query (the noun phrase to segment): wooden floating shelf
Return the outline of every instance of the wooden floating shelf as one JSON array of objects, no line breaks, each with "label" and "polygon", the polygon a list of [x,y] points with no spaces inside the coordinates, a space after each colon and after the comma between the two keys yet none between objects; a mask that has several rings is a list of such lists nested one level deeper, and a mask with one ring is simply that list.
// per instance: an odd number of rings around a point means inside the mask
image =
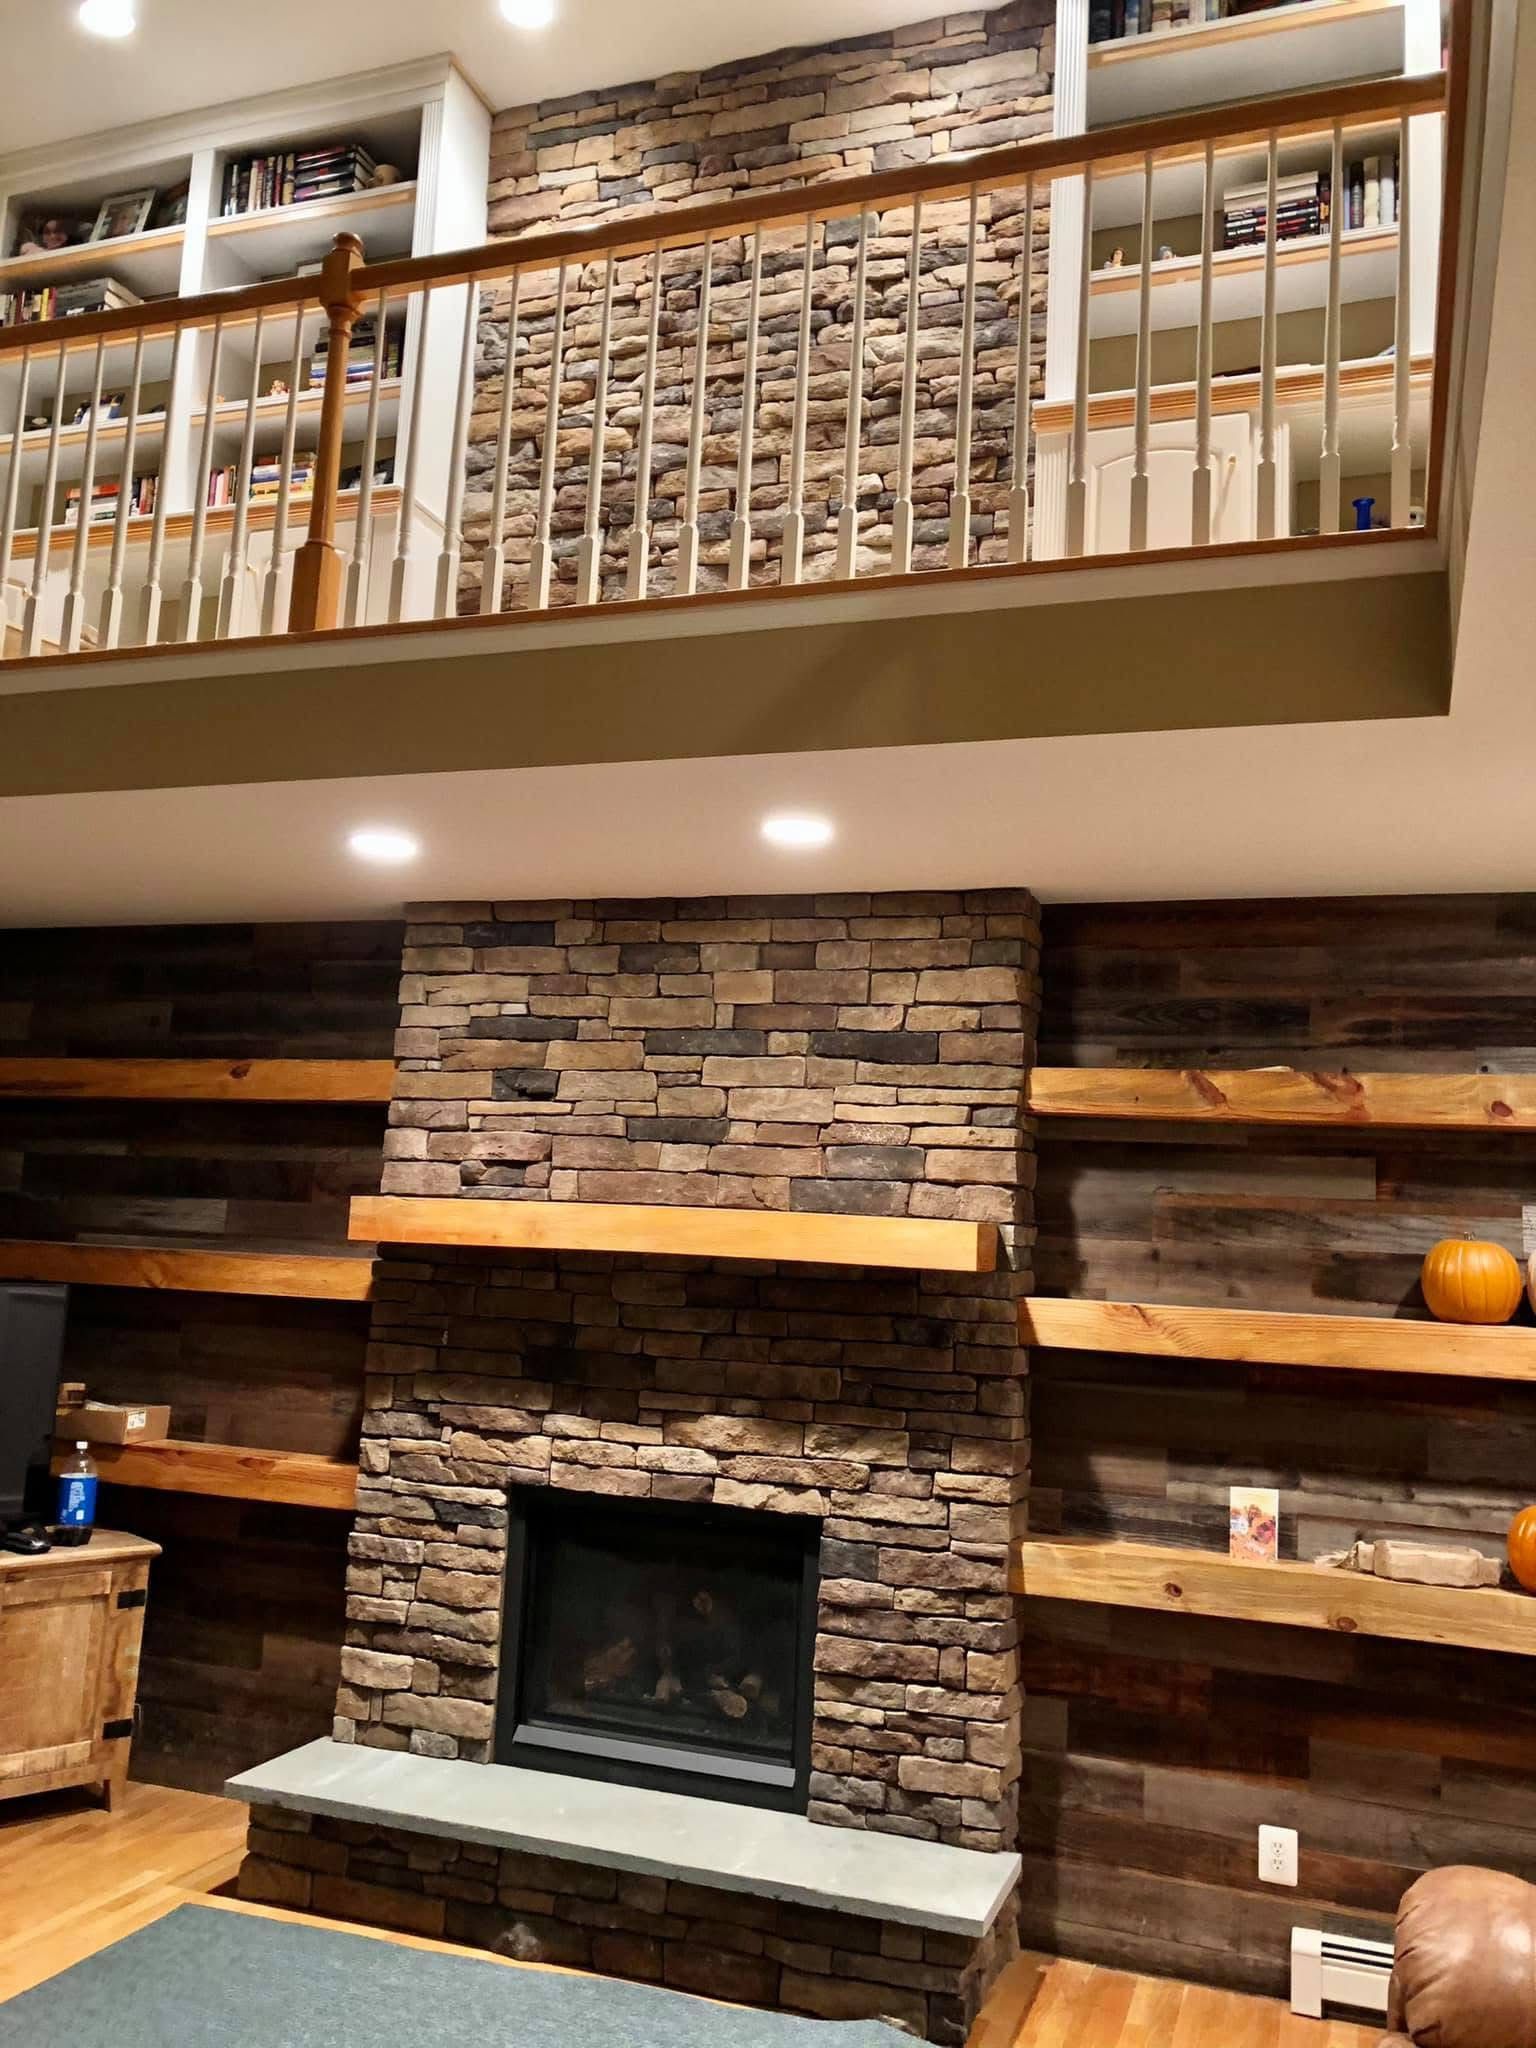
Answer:
[{"label": "wooden floating shelf", "polygon": [[1290,1068],[1215,1070],[1035,1067],[1029,1078],[1027,1107],[1035,1115],[1070,1118],[1465,1130],[1536,1130],[1536,1075],[1306,1072]]},{"label": "wooden floating shelf", "polygon": [[1346,1370],[1471,1377],[1493,1380],[1536,1381],[1536,1329],[1462,1325],[1429,1321],[1117,1302],[1029,1297],[1020,1308],[1021,1341],[1041,1347],[1150,1356]]},{"label": "wooden floating shelf", "polygon": [[370,1242],[510,1249],[562,1250],[775,1261],[963,1272],[991,1272],[996,1266],[997,1228],[987,1223],[644,1205],[377,1196],[352,1199],[350,1236]]},{"label": "wooden floating shelf", "polygon": [[0,1097],[143,1100],[238,1101],[321,1103],[389,1103],[394,1071],[391,1060],[263,1059],[238,1060],[192,1059],[0,1058]]},{"label": "wooden floating shelf", "polygon": [[[190,1440],[171,1439],[152,1444],[93,1445],[90,1452],[104,1481],[151,1490],[351,1511],[355,1504],[358,1470],[356,1464],[308,1453],[279,1451]],[[73,1448],[59,1442],[53,1468],[58,1472]]]},{"label": "wooden floating shelf", "polygon": [[1536,1655],[1536,1597],[1489,1588],[1461,1589],[1415,1585],[1294,1562],[1260,1565],[1237,1563],[1221,1553],[1091,1539],[1027,1539],[1020,1545],[1012,1576],[1013,1590],[1027,1596],[1328,1630],[1344,1633]]},{"label": "wooden floating shelf", "polygon": [[316,1299],[364,1301],[370,1296],[372,1264],[365,1257],[246,1249],[228,1251],[160,1245],[131,1245],[42,1240],[0,1240],[0,1280],[29,1280],[41,1282]]}]

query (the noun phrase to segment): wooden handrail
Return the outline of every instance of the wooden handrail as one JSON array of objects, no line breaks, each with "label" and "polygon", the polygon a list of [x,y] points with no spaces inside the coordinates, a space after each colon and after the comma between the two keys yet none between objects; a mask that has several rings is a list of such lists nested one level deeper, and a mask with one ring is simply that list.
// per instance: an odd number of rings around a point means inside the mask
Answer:
[{"label": "wooden handrail", "polygon": [[526,271],[551,270],[563,260],[591,260],[693,246],[750,227],[802,226],[808,214],[819,222],[909,200],[965,196],[974,187],[995,188],[1054,181],[1093,166],[1097,175],[1140,167],[1148,153],[1158,160],[1214,141],[1234,150],[1339,124],[1351,127],[1396,120],[1402,115],[1443,111],[1447,102],[1447,76],[1439,72],[1414,78],[1366,81],[1106,127],[1086,134],[1053,137],[935,160],[927,165],[661,208],[437,255],[398,259],[366,266],[355,274],[354,285],[365,298],[380,292],[394,297],[425,286],[463,285]]}]

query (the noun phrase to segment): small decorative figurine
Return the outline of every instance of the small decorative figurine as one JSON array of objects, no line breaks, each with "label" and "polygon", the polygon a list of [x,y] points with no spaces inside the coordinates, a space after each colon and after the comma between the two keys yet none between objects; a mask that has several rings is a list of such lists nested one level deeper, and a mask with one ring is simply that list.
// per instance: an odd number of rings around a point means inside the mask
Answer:
[{"label": "small decorative figurine", "polygon": [[272,379],[268,389],[268,396],[275,398],[288,396],[289,386],[284,378],[277,376]]},{"label": "small decorative figurine", "polygon": [[1160,261],[1173,260],[1175,252],[1169,244],[1165,242],[1157,244],[1155,260]]},{"label": "small decorative figurine", "polygon": [[1105,268],[1110,269],[1117,269],[1124,266],[1125,254],[1122,246],[1117,245],[1112,250],[1107,260]]}]

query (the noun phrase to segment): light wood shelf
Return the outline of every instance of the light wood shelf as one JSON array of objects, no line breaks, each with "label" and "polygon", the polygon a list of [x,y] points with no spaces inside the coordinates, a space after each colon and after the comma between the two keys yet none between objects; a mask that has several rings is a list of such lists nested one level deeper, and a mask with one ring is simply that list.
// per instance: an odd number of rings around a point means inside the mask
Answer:
[{"label": "light wood shelf", "polygon": [[[269,531],[276,525],[276,499],[271,497],[249,501],[247,528],[252,532]],[[377,485],[372,494],[371,509],[374,520],[397,513],[402,496],[399,485]],[[228,504],[207,509],[205,528],[207,535],[222,536],[232,531],[237,507]],[[165,522],[165,538],[171,543],[188,540],[196,517],[191,511],[169,513]],[[152,539],[153,515],[135,515],[126,521],[128,547],[147,546]],[[73,553],[76,528],[56,523],[49,531],[49,555],[61,557]],[[92,550],[110,550],[114,543],[115,520],[104,518],[91,522],[87,545]],[[293,492],[289,502],[289,528],[298,529],[307,523],[312,494],[307,492]],[[37,528],[18,531],[13,548],[16,560],[35,558],[38,542]],[[337,493],[338,514],[345,525],[355,518],[360,496],[355,489]]]},{"label": "light wood shelf", "polygon": [[1303,1563],[1244,1564],[1214,1552],[1093,1539],[1038,1539],[1021,1542],[1012,1573],[1013,1590],[1025,1596],[1337,1631],[1344,1633],[1536,1655],[1536,1597],[1491,1588],[1461,1589],[1415,1585]]},{"label": "light wood shelf", "polygon": [[1536,1075],[1305,1072],[1287,1067],[1227,1070],[1035,1067],[1029,1078],[1027,1105],[1032,1114],[1068,1118],[1466,1130],[1536,1130]]},{"label": "light wood shelf", "polygon": [[389,1103],[393,1083],[393,1063],[389,1060],[301,1059],[124,1059],[0,1057],[0,1097],[326,1103]]},{"label": "light wood shelf", "polygon": [[157,1244],[138,1244],[0,1239],[0,1280],[29,1280],[41,1282],[364,1302],[370,1296],[372,1263],[362,1256],[253,1249],[224,1249]]},{"label": "light wood shelf", "polygon": [[[345,1510],[355,1507],[358,1470],[356,1463],[305,1453],[170,1438],[157,1444],[91,1445],[91,1454],[103,1481],[151,1490],[187,1493],[233,1499]],[[60,1439],[53,1462],[58,1472],[73,1448]]]},{"label": "light wood shelf", "polygon": [[492,1200],[377,1196],[352,1199],[350,1236],[370,1242],[512,1249],[565,1250],[761,1260],[962,1272],[990,1272],[996,1264],[997,1228],[987,1223],[681,1207],[570,1202],[504,1202]]},{"label": "light wood shelf", "polygon": [[[1395,284],[1398,232],[1396,225],[1348,230],[1341,240],[1341,296],[1345,303],[1390,296]],[[1258,317],[1264,306],[1265,249],[1261,243],[1213,252],[1213,321],[1217,323]],[[1329,244],[1328,236],[1288,238],[1276,247],[1276,301],[1280,314],[1317,307],[1326,303]],[[1151,263],[1151,323],[1154,331],[1197,324],[1201,274],[1199,255],[1165,258]],[[1137,331],[1140,266],[1130,260],[1119,267],[1094,269],[1089,280],[1091,334],[1095,339]]]},{"label": "light wood shelf", "polygon": [[1020,1304],[1021,1342],[1049,1348],[1326,1369],[1469,1377],[1493,1380],[1536,1381],[1536,1329],[1461,1325],[1429,1321],[1183,1306],[1138,1302],[1109,1302],[1035,1296]]},{"label": "light wood shelf", "polygon": [[113,276],[143,299],[176,293],[179,284],[185,235],[184,227],[178,225],[99,241],[70,244],[66,249],[27,255],[13,255],[0,261],[0,291],[40,289],[85,278]]},{"label": "light wood shelf", "polygon": [[364,242],[368,261],[409,254],[418,188],[413,178],[390,185],[284,206],[263,208],[232,215],[217,215],[208,222],[208,241],[238,248],[242,257],[278,274],[325,253],[336,233],[356,232]]}]

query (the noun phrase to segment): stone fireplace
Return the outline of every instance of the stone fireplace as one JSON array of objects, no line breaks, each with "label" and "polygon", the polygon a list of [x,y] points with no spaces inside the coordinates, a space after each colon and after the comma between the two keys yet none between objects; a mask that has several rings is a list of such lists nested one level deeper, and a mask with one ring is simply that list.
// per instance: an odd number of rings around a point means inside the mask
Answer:
[{"label": "stone fireplace", "polygon": [[[923,1854],[976,1852],[916,1883],[947,1887],[1015,1850],[1020,1741],[1016,1611],[1006,1575],[1027,1492],[1027,1420],[1015,1304],[1029,1286],[1031,1151],[1020,1104],[1037,1008],[1038,913],[1025,891],[602,904],[464,904],[418,908],[407,936],[396,1083],[383,1186],[385,1194],[984,1220],[1001,1226],[997,1271],[959,1273],[615,1254],[388,1247],[378,1266],[336,1745],[408,1759],[481,1766],[535,1804],[541,1777],[603,1779],[621,1803],[675,1792],[774,1812],[761,1825],[892,1841],[882,1854],[918,1874]],[[339,1816],[371,1809],[290,1799],[259,1805],[242,1890],[503,1948],[834,2016],[886,2012],[935,2039],[954,2039],[1013,1943],[1011,1906],[964,1924],[927,1905],[788,1905],[785,1886],[732,1869],[727,1890],[648,1876],[643,1899],[566,1848],[526,1871],[527,1851]],[[695,1829],[720,1834],[719,1809],[699,1805]]]}]

